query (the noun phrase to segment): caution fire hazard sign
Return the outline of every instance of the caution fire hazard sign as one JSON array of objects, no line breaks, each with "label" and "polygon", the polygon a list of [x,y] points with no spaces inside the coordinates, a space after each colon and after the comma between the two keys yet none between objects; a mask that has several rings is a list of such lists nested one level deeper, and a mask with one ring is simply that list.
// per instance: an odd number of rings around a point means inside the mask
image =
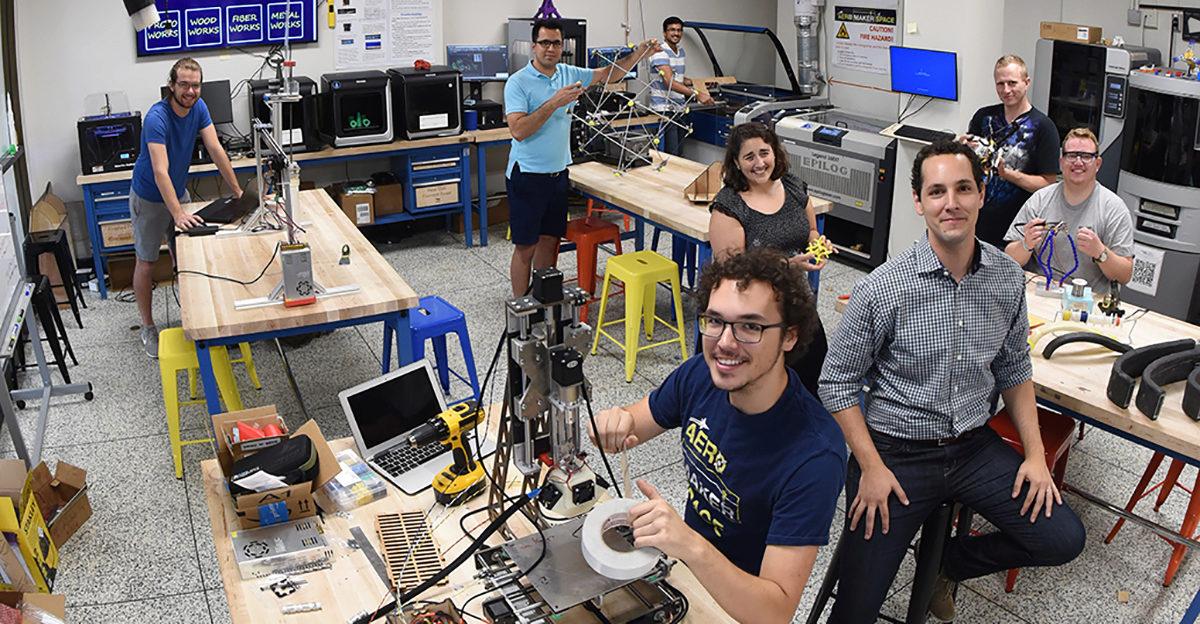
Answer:
[{"label": "caution fire hazard sign", "polygon": [[835,66],[877,74],[889,74],[889,46],[896,44],[897,13],[896,9],[851,6],[834,6],[834,19],[839,25],[835,38],[832,62]]}]

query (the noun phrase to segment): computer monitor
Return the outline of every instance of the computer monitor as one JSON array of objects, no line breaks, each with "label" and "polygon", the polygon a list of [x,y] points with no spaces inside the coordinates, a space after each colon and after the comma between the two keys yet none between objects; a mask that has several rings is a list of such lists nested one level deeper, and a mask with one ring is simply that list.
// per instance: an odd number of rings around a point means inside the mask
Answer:
[{"label": "computer monitor", "polygon": [[[231,88],[229,80],[220,80],[218,81],[204,81],[201,86],[201,96],[209,110],[210,116],[214,124],[226,124],[233,123],[233,115],[231,97]],[[160,99],[166,99],[170,93],[169,86],[163,84],[160,88]]]},{"label": "computer monitor", "polygon": [[[608,46],[604,47],[589,47],[587,50],[587,67],[593,69],[598,69],[608,67],[624,56],[628,55],[631,51],[628,47],[616,46]],[[627,73],[626,79],[636,79],[638,75],[638,66],[634,65],[632,69]]]},{"label": "computer monitor", "polygon": [[496,45],[447,45],[447,65],[452,69],[458,70],[462,75],[463,81],[505,81],[508,77],[508,46],[503,44]]},{"label": "computer monitor", "polygon": [[956,53],[952,52],[895,46],[890,46],[891,80],[891,91],[954,101],[958,100],[957,65]]}]

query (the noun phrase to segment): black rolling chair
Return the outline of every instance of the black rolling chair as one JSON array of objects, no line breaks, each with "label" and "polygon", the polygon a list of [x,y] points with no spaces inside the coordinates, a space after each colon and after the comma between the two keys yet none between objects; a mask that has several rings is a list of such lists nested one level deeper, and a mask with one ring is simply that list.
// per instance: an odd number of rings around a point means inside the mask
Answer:
[{"label": "black rolling chair", "polygon": [[80,304],[85,310],[87,307],[83,295],[82,287],[75,278],[75,264],[65,232],[62,228],[52,230],[31,232],[24,242],[24,252],[26,271],[30,276],[38,273],[38,257],[44,253],[50,253],[54,255],[59,274],[63,284],[51,284],[52,287],[63,287],[66,292],[67,299],[79,328],[83,327],[79,310]]},{"label": "black rolling chair", "polygon": [[[955,526],[955,502],[942,503],[923,523],[919,540],[915,548],[916,566],[906,617],[903,621],[880,613],[879,619],[894,624],[921,624],[925,622],[945,550]],[[806,620],[806,624],[817,624],[831,598],[837,599],[836,589],[839,575],[843,533],[835,550],[817,595],[816,600]],[[961,507],[957,518],[958,536],[969,535],[972,515],[966,507]]]}]

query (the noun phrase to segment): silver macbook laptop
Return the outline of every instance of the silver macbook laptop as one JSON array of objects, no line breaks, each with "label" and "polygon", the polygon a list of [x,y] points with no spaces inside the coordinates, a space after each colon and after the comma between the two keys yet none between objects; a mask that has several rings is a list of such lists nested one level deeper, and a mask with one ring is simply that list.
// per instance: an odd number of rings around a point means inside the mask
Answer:
[{"label": "silver macbook laptop", "polygon": [[[452,455],[447,447],[437,444],[409,447],[406,441],[410,431],[440,414],[448,406],[428,360],[421,360],[372,380],[341,391],[339,397],[360,454],[375,471],[406,494],[414,495],[430,487],[433,479],[439,471],[452,462]],[[491,455],[495,449],[495,440],[481,438],[483,457]],[[476,450],[475,439],[465,440],[473,454]],[[481,431],[475,430],[467,435],[479,435]]]}]

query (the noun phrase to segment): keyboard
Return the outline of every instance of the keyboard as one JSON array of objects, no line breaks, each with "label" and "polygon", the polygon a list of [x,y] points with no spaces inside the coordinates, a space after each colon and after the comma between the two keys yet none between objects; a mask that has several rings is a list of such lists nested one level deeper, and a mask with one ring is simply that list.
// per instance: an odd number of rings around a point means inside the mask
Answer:
[{"label": "keyboard", "polygon": [[893,134],[903,137],[932,143],[941,140],[953,140],[956,135],[952,133],[933,130],[921,127],[905,125],[901,125],[893,131]]},{"label": "keyboard", "polygon": [[416,447],[400,446],[378,455],[373,458],[374,464],[393,476],[398,476],[418,467],[439,455],[447,452],[447,447],[440,444],[429,444]]}]

